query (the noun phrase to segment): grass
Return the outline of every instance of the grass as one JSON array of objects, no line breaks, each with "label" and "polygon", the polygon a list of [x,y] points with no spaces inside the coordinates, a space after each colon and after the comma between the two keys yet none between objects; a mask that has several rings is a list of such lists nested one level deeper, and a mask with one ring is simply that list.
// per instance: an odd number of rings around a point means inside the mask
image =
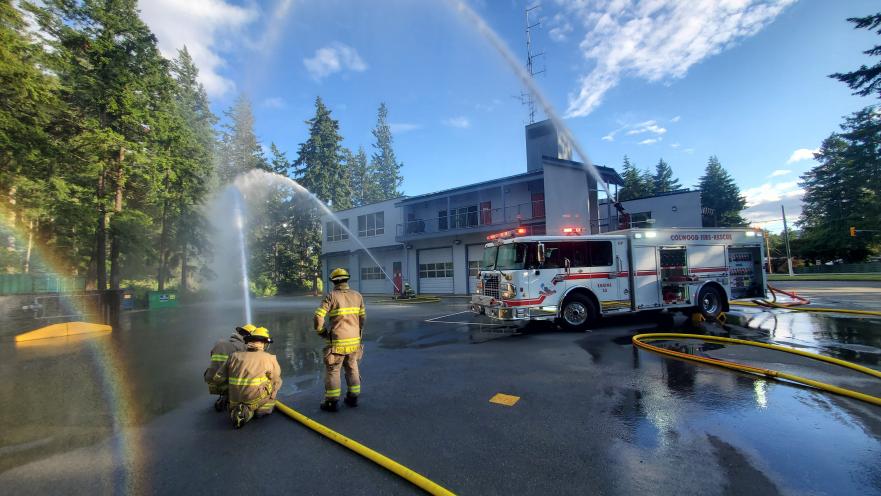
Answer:
[{"label": "grass", "polygon": [[768,281],[881,281],[881,273],[855,273],[853,274],[798,274],[793,277],[783,274],[772,274],[768,276]]}]

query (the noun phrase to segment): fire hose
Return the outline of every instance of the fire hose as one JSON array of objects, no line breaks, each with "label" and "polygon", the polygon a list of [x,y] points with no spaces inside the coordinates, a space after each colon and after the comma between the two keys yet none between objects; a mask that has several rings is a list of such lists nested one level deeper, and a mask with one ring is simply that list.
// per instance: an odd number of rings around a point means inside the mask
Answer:
[{"label": "fire hose", "polygon": [[[757,299],[750,301],[732,301],[729,305],[736,306],[747,306],[782,309],[804,312],[829,313],[875,316],[881,316],[881,311],[861,310],[814,307],[798,308],[802,305],[809,305],[811,301],[792,292],[788,292],[768,285],[772,298],[771,300],[763,299]],[[797,301],[782,303],[778,303],[776,297],[777,293],[783,294]]]},{"label": "fire hose", "polygon": [[286,415],[324,436],[336,442],[383,467],[417,486],[432,495],[455,496],[452,492],[412,470],[357,442],[305,416],[281,402],[276,400],[276,408]]},{"label": "fire hose", "polygon": [[645,341],[688,339],[719,343],[759,347],[793,354],[836,365],[881,379],[881,372],[873,369],[842,360],[800,350],[760,342],[714,336],[676,333],[647,333],[633,336],[632,341],[635,346],[663,355],[716,366],[760,376],[802,384],[810,387],[881,406],[881,398],[796,375],[780,371],[751,366],[729,361],[723,360],[672,350],[649,344]]}]

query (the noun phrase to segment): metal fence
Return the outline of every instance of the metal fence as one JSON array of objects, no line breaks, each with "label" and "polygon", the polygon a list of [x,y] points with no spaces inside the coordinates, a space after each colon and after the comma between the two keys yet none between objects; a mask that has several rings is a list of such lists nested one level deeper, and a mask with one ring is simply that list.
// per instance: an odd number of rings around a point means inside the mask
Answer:
[{"label": "metal fence", "polygon": [[0,295],[28,294],[47,293],[67,293],[85,291],[85,277],[66,277],[55,274],[0,274]]},{"label": "metal fence", "polygon": [[881,272],[881,262],[873,262],[869,263],[857,263],[845,264],[823,265],[807,266],[795,268],[794,272],[798,274],[840,273],[876,273]]}]

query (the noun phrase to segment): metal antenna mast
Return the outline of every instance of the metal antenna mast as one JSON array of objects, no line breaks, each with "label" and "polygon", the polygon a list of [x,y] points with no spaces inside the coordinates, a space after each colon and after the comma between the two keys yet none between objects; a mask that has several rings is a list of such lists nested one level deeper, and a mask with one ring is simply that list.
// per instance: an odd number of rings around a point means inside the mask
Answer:
[{"label": "metal antenna mast", "polygon": [[[540,7],[540,3],[525,9],[525,20],[526,50],[527,54],[526,63],[527,72],[532,79],[534,76],[545,72],[544,68],[539,71],[535,71],[534,62],[535,59],[544,55],[544,52],[536,53],[532,52],[531,30],[536,27],[540,27],[540,21],[533,23],[530,22],[530,12]],[[536,111],[534,97],[528,90],[521,93],[521,100],[523,104],[527,106],[529,117],[529,124],[535,123],[535,115]]]}]

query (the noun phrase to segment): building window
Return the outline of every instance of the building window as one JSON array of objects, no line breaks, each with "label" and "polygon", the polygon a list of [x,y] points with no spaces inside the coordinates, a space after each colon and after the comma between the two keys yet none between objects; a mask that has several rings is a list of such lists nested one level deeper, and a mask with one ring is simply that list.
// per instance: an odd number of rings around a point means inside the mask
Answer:
[{"label": "building window", "polygon": [[[327,241],[339,241],[348,239],[348,234],[338,223],[334,222],[326,222],[326,237]],[[348,219],[342,219],[342,223],[348,229]]]},{"label": "building window", "polygon": [[645,228],[652,227],[653,224],[649,221],[652,217],[652,212],[651,211],[647,212],[641,212],[630,214],[631,228]]},{"label": "building window", "polygon": [[385,278],[382,272],[378,266],[374,266],[370,267],[361,267],[361,281],[370,280],[381,280]]},{"label": "building window", "polygon": [[435,263],[419,264],[419,278],[453,278],[453,262],[441,262],[439,263]]},{"label": "building window", "polygon": [[437,217],[438,227],[439,230],[448,230],[448,219],[447,210],[440,210]]},{"label": "building window", "polygon": [[476,277],[479,275],[479,271],[480,261],[473,260],[468,262],[468,273],[470,277]]},{"label": "building window", "polygon": [[452,228],[461,228],[476,227],[478,224],[478,205],[473,205],[471,206],[455,208],[451,209],[450,222]]},{"label": "building window", "polygon": [[371,237],[384,234],[384,211],[370,214],[358,216],[358,237]]}]

